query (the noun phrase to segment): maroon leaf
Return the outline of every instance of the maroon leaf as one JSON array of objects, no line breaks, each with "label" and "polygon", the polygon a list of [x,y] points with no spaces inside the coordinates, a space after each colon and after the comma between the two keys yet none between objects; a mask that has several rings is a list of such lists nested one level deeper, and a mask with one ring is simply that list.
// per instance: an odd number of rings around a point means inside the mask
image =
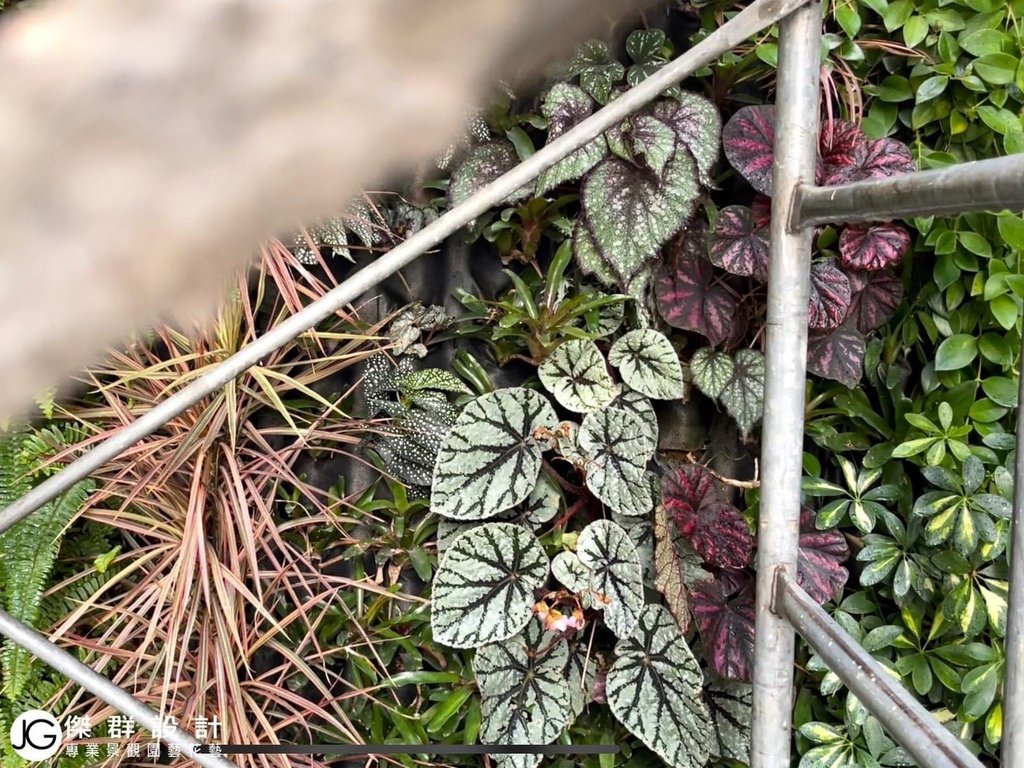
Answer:
[{"label": "maroon leaf", "polygon": [[774,156],[774,131],[775,107],[770,105],[744,107],[732,116],[723,130],[723,147],[727,158],[732,165],[757,191],[770,196],[772,192],[772,168]]},{"label": "maroon leaf", "polygon": [[811,509],[803,508],[801,512],[799,548],[797,571],[797,582],[817,603],[823,604],[836,597],[842,589],[848,579],[849,573],[841,564],[849,558],[849,548],[844,536],[835,528],[822,531],[817,529],[815,525],[816,513]]},{"label": "maroon leaf", "polygon": [[814,334],[808,338],[807,367],[810,372],[827,379],[838,381],[849,388],[855,387],[861,378],[866,347],[864,335],[848,321],[831,332]]},{"label": "maroon leaf", "polygon": [[819,138],[819,158],[816,165],[816,177],[819,185],[841,184],[852,179],[864,164],[868,150],[868,139],[856,124],[841,119],[824,122]]},{"label": "maroon leaf", "polygon": [[702,224],[692,226],[683,236],[672,259],[661,266],[655,286],[658,311],[669,325],[704,335],[712,345],[720,344],[732,335],[739,309],[736,299],[723,285],[712,285],[715,276],[713,266],[705,257],[705,229]]},{"label": "maroon leaf", "polygon": [[849,321],[854,323],[859,331],[865,334],[885,324],[893,316],[903,297],[903,285],[901,279],[890,269],[872,271],[852,270],[847,272],[850,282],[852,294],[849,311],[847,317]]},{"label": "maroon leaf", "polygon": [[771,198],[759,193],[754,196],[751,206],[753,212],[755,223],[758,228],[763,228],[767,229],[770,225],[771,215]]},{"label": "maroon leaf", "polygon": [[742,514],[729,502],[717,480],[702,465],[689,464],[677,468],[663,478],[664,502],[668,515],[675,520],[695,551],[710,565],[727,568],[743,568],[749,561],[754,542],[748,525]]},{"label": "maroon leaf", "polygon": [[708,240],[708,252],[711,262],[731,273],[742,276],[752,276],[763,282],[767,280],[769,249],[769,233],[766,228],[757,226],[752,209],[745,206],[729,206],[720,210]]},{"label": "maroon leaf", "polygon": [[838,268],[835,259],[831,258],[814,262],[810,269],[810,286],[808,316],[808,324],[810,328],[820,330],[830,330],[840,325],[847,315],[851,299],[851,287],[849,279],[845,273]]},{"label": "maroon leaf", "polygon": [[754,582],[745,572],[722,571],[712,580],[701,581],[691,587],[692,608],[711,670],[720,677],[751,682],[753,677],[754,635]]},{"label": "maroon leaf", "polygon": [[915,165],[909,147],[901,142],[887,138],[883,138],[869,141],[864,161],[860,169],[852,176],[852,180],[886,177],[904,174],[915,170]]},{"label": "maroon leaf", "polygon": [[842,232],[839,239],[840,258],[844,266],[864,270],[877,270],[897,264],[902,258],[911,243],[910,232],[900,224],[886,223],[866,226],[847,226]]}]

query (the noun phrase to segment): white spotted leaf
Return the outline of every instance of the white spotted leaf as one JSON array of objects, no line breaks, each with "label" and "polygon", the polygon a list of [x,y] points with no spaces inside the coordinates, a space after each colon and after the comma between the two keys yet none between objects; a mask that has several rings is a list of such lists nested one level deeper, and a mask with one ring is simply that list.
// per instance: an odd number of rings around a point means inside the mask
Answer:
[{"label": "white spotted leaf", "polygon": [[742,434],[746,436],[763,415],[764,405],[764,387],[765,365],[764,356],[756,350],[742,349],[735,353],[733,374],[718,397],[728,413],[737,423]]},{"label": "white spotted leaf", "polygon": [[648,513],[653,505],[652,490],[645,473],[647,463],[653,456],[656,445],[642,419],[633,413],[616,408],[607,408],[599,412],[587,414],[579,430],[579,447],[587,459],[586,472],[586,485],[599,499],[620,514],[636,517]]},{"label": "white spotted leaf", "polygon": [[[516,745],[526,744],[543,745],[553,742],[570,722],[572,700],[565,673],[570,662],[568,645],[562,641],[551,645],[551,635],[546,635],[538,621],[532,619],[521,634],[503,642],[484,646],[478,650],[472,663],[481,698],[482,725],[480,735],[481,741],[487,744]],[[495,753],[493,757],[500,768],[532,768],[540,762],[541,755],[516,755]]]},{"label": "white spotted leaf", "polygon": [[532,436],[538,428],[553,429],[558,421],[550,403],[542,394],[523,388],[507,388],[485,394],[468,403],[449,432],[438,454],[434,469],[431,498],[433,511],[442,516],[461,521],[480,520],[491,518],[523,501],[537,485],[544,445]]},{"label": "white spotted leaf", "polygon": [[617,659],[608,672],[606,686],[607,700],[617,719],[647,746],[660,756],[671,768],[703,768],[709,758],[709,715],[701,697],[703,676],[694,657],[668,611],[660,605],[652,604],[643,608],[636,632],[616,645]]},{"label": "white spotted leaf", "polygon": [[594,607],[600,607],[603,602],[605,624],[620,638],[627,638],[636,627],[644,602],[642,569],[637,550],[625,529],[609,520],[597,520],[584,528],[578,539],[577,552],[580,562],[590,570],[592,589],[598,596]]},{"label": "white spotted leaf", "polygon": [[671,400],[682,398],[684,385],[681,365],[677,354],[668,338],[663,334],[652,329],[638,329],[625,334],[614,343],[609,352],[609,362],[618,369],[623,381],[632,389],[654,399]]},{"label": "white spotted leaf", "polygon": [[713,399],[719,398],[733,377],[735,370],[735,365],[732,359],[728,354],[717,351],[710,347],[703,347],[694,353],[689,364],[694,384],[706,395]]},{"label": "white spotted leaf", "polygon": [[603,356],[595,343],[590,340],[569,340],[557,346],[539,367],[538,374],[541,381],[563,407],[576,412],[591,412],[605,407],[618,395],[618,387],[610,376]]},{"label": "white spotted leaf", "polygon": [[[541,112],[549,121],[546,143],[550,143],[590,115],[595,107],[595,102],[582,88],[564,82],[553,85],[542,101]],[[541,195],[562,183],[579,178],[594,167],[607,153],[607,145],[604,137],[600,136],[573,152],[539,175],[536,194]]]},{"label": "white spotted leaf", "polygon": [[469,648],[502,641],[522,631],[530,620],[535,602],[534,592],[546,582],[549,571],[549,561],[536,537],[523,527],[510,523],[485,523],[459,535],[450,545],[441,559],[434,579],[431,620],[434,638],[442,644],[456,648]]}]

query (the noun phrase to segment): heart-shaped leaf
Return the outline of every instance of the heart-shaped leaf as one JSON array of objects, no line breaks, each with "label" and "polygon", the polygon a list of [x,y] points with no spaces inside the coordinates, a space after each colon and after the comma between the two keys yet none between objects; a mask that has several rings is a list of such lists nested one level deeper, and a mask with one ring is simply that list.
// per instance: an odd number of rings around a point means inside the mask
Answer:
[{"label": "heart-shaped leaf", "polygon": [[607,408],[599,412],[587,414],[582,423],[579,434],[579,446],[587,458],[586,483],[591,492],[618,513],[631,516],[639,516],[647,513],[653,505],[651,489],[645,477],[645,469],[656,448],[656,441],[652,440],[648,428],[637,415],[617,408]]},{"label": "heart-shaped leaf", "polygon": [[[555,84],[547,93],[541,105],[541,112],[549,121],[546,143],[550,144],[593,112],[595,104],[587,92],[576,86],[563,82]],[[538,179],[536,194],[541,195],[558,185],[581,177],[595,166],[607,154],[607,145],[604,137],[598,137],[570,154],[542,173]]]},{"label": "heart-shaped leaf", "polygon": [[712,265],[705,256],[706,244],[704,224],[695,223],[681,239],[673,258],[661,266],[655,286],[658,311],[670,326],[703,334],[712,345],[720,344],[731,336],[738,311],[737,299],[722,285],[714,283],[715,273]]},{"label": "heart-shaped leaf", "polygon": [[730,273],[742,276],[751,276],[762,282],[767,281],[769,254],[769,234],[767,228],[758,226],[752,210],[745,206],[727,206],[719,211],[713,229],[708,238],[708,254],[712,263]]},{"label": "heart-shaped leaf", "polygon": [[704,646],[706,658],[712,671],[720,677],[751,682],[753,677],[754,635],[754,582],[742,571],[721,571],[714,579],[694,584],[691,588],[692,609]]},{"label": "heart-shaped leaf", "polygon": [[808,371],[824,378],[840,382],[849,388],[854,388],[860,380],[862,374],[866,346],[863,334],[851,323],[847,322],[830,332],[810,335],[808,339],[807,364]]},{"label": "heart-shaped leaf", "polygon": [[819,156],[816,168],[816,178],[819,185],[842,184],[852,179],[862,167],[867,157],[868,143],[867,137],[855,123],[843,120],[832,120],[823,122],[819,138]]},{"label": "heart-shaped leaf", "polygon": [[662,478],[664,504],[668,515],[679,527],[683,535],[709,565],[727,568],[744,568],[749,561],[754,542],[748,525],[742,514],[729,501],[718,481],[702,465],[688,464],[676,468]]},{"label": "heart-shaped leaf", "polygon": [[558,421],[550,403],[541,394],[522,388],[498,389],[479,397],[466,406],[449,432],[438,455],[434,471],[431,497],[433,512],[455,520],[480,520],[490,518],[524,500],[536,486],[541,464],[543,445],[532,436],[538,428],[554,429]]},{"label": "heart-shaped leaf", "polygon": [[837,597],[848,579],[849,573],[841,564],[849,558],[849,549],[845,537],[835,528],[822,531],[817,529],[815,523],[816,515],[814,511],[804,507],[801,512],[797,581],[810,597],[821,605]]},{"label": "heart-shaped leaf", "polygon": [[702,675],[695,659],[667,610],[657,605],[648,605],[642,611],[636,631],[631,637],[619,641],[616,647],[617,659],[608,672],[606,686],[608,702],[617,719],[672,768],[703,768],[709,756],[709,715],[701,699]]},{"label": "heart-shaped leaf", "polygon": [[891,269],[871,271],[853,270],[847,271],[852,293],[848,318],[860,332],[865,334],[883,325],[893,317],[903,297],[903,282]]},{"label": "heart-shaped leaf", "polygon": [[810,280],[808,322],[810,328],[821,330],[829,330],[840,325],[847,316],[851,299],[851,287],[849,277],[838,267],[835,259],[830,258],[816,261],[810,266]]},{"label": "heart-shaped leaf", "polygon": [[587,704],[593,700],[593,693],[597,676],[597,665],[595,660],[588,652],[587,646],[583,643],[569,641],[569,659],[566,666],[565,677],[570,698],[570,725],[583,712]]},{"label": "heart-shaped leaf", "polygon": [[746,765],[750,762],[749,753],[752,725],[753,686],[745,683],[712,678],[704,690],[706,704],[712,722],[710,745],[711,754],[723,759],[742,763]]},{"label": "heart-shaped leaf", "polygon": [[652,74],[667,62],[664,50],[667,40],[665,32],[659,28],[633,30],[626,39],[626,52],[635,63],[627,71],[626,75],[628,84],[633,87]]},{"label": "heart-shaped leaf", "polygon": [[571,591],[580,595],[588,595],[591,588],[591,572],[587,566],[583,564],[576,552],[564,551],[559,553],[552,559],[551,568],[553,576],[564,586]]},{"label": "heart-shaped leaf", "polygon": [[714,350],[710,347],[702,347],[695,352],[689,363],[693,382],[704,394],[713,399],[719,398],[735,374],[735,365],[732,358],[728,354]]},{"label": "heart-shaped leaf", "polygon": [[625,67],[612,56],[606,44],[602,41],[592,40],[581,45],[575,54],[568,68],[568,75],[579,76],[580,85],[586,91],[600,104],[607,104],[610,98],[612,86],[621,81],[625,75]]},{"label": "heart-shaped leaf", "polygon": [[763,415],[764,403],[764,381],[765,367],[764,356],[756,350],[743,349],[736,352],[733,359],[734,365],[733,375],[718,398],[728,413],[737,423],[742,434],[746,436]]},{"label": "heart-shaped leaf", "polygon": [[539,367],[538,374],[541,381],[563,407],[576,412],[589,412],[606,407],[618,394],[618,388],[610,376],[603,356],[595,343],[590,340],[569,340],[557,346]]},{"label": "heart-shaped leaf", "polygon": [[659,429],[657,416],[650,399],[646,396],[627,387],[623,387],[622,391],[610,405],[610,407],[622,409],[637,416],[643,425],[645,435],[649,436],[650,440],[657,444]]},{"label": "heart-shaped leaf", "polygon": [[657,331],[648,328],[630,331],[618,339],[610,349],[608,358],[610,363],[618,369],[623,381],[632,389],[654,399],[670,400],[679,399],[683,396],[683,378],[681,365],[677,354],[668,338]]},{"label": "heart-shaped leaf", "polygon": [[666,605],[682,633],[688,632],[691,624],[689,606],[689,600],[686,584],[686,564],[679,549],[682,533],[678,525],[671,521],[664,504],[656,504],[653,529],[655,540],[655,587],[664,597]]},{"label": "heart-shaped leaf", "polygon": [[770,105],[744,107],[737,111],[726,124],[723,130],[723,147],[727,158],[733,167],[759,192],[771,196],[772,192],[772,169],[774,158],[774,133],[775,107]]},{"label": "heart-shaped leaf", "polygon": [[658,177],[662,174],[666,165],[676,151],[676,136],[672,128],[652,116],[640,114],[627,119],[608,132],[608,141],[611,151],[621,158],[644,165]]},{"label": "heart-shaped leaf", "polygon": [[578,539],[577,552],[580,562],[591,571],[592,590],[597,594],[598,604],[604,606],[605,624],[620,638],[628,637],[636,626],[644,601],[641,566],[635,546],[623,528],[608,520],[597,520],[584,528]]},{"label": "heart-shaped leaf", "polygon": [[711,171],[718,159],[720,149],[721,117],[718,110],[712,102],[697,94],[681,90],[675,99],[659,100],[652,109],[652,114],[673,129],[678,139],[690,152],[695,158],[701,182],[707,186],[711,185]]},{"label": "heart-shaped leaf", "polygon": [[[473,661],[473,667],[481,698],[481,741],[487,744],[504,745],[542,745],[552,743],[570,722],[571,708],[570,691],[565,679],[565,671],[570,658],[567,644],[562,642],[551,644],[539,621],[530,620],[522,634],[505,641],[485,646],[478,650]],[[502,768],[532,768],[541,762],[541,755],[516,755],[494,754],[496,764]]]},{"label": "heart-shaped leaf", "polygon": [[445,440],[454,420],[446,414],[442,415],[424,409],[416,408],[383,429],[382,434],[374,438],[372,445],[390,471],[407,484],[430,487],[438,453]]},{"label": "heart-shaped leaf", "polygon": [[[454,207],[467,199],[485,186],[516,166],[520,160],[511,142],[502,140],[477,145],[471,148],[463,161],[452,173],[448,190],[450,205]],[[529,196],[530,190],[525,188],[516,191],[506,199],[508,203]]]},{"label": "heart-shaped leaf", "polygon": [[665,167],[661,177],[617,157],[609,157],[600,162],[585,178],[581,191],[581,201],[597,252],[632,296],[648,282],[659,248],[690,219],[700,192],[694,159],[687,152],[678,150]]},{"label": "heart-shaped leaf", "polygon": [[434,637],[439,643],[456,648],[469,648],[505,640],[521,631],[531,619],[535,592],[548,578],[549,561],[536,537],[521,526],[509,523],[484,523],[462,534],[454,540],[441,559],[433,584],[431,622]]},{"label": "heart-shaped leaf", "polygon": [[899,224],[884,223],[864,226],[849,226],[843,229],[839,239],[839,248],[840,258],[844,266],[854,269],[867,270],[878,270],[899,264],[911,243],[909,231]]},{"label": "heart-shaped leaf", "polygon": [[[574,259],[584,274],[593,276],[605,286],[614,287],[619,286],[619,279],[598,250],[589,227],[581,216],[577,221],[573,231],[572,247]],[[625,291],[627,286],[622,286]]]},{"label": "heart-shaped leaf", "polygon": [[869,140],[862,165],[851,177],[852,180],[887,177],[905,174],[915,170],[915,164],[909,147],[905,144],[894,139],[886,138]]}]

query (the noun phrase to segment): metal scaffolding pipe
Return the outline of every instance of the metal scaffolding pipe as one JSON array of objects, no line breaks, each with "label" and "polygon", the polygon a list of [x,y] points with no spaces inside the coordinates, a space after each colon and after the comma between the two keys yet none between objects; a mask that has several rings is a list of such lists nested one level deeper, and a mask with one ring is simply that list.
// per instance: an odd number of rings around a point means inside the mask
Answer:
[{"label": "metal scaffolding pipe", "polygon": [[774,203],[770,234],[770,258],[767,305],[766,362],[761,460],[762,473],[758,532],[753,719],[750,768],[787,768],[791,762],[794,646],[794,630],[786,620],[772,611],[772,592],[776,574],[794,574],[797,565],[806,377],[807,317],[812,230],[793,233],[787,230],[797,185],[814,181],[818,129],[821,5],[817,0],[787,17],[780,26],[773,179]]},{"label": "metal scaffolding pipe", "polygon": [[[133,718],[135,722],[152,733],[159,733],[163,728],[160,715],[127,692],[94,671],[67,652],[48,641],[46,637],[27,627],[4,611],[0,611],[0,633],[22,647],[29,648],[36,657],[112,706],[120,712]],[[179,727],[160,736],[162,741],[180,748],[182,756],[189,757],[206,768],[234,768],[234,763],[215,755],[193,752],[193,747],[199,748],[200,742]]]},{"label": "metal scaffolding pipe", "polygon": [[56,497],[174,417],[229,382],[269,354],[351,302],[492,207],[498,206],[510,195],[534,180],[545,170],[658,97],[661,93],[756,33],[779,21],[807,0],[757,0],[708,37],[505,174],[341,284],[158,405],[41,484],[0,513],[0,533]]},{"label": "metal scaffolding pipe", "polygon": [[898,682],[894,679],[793,580],[781,574],[776,586],[775,604],[796,628],[809,644],[898,742],[907,750],[920,766],[931,768],[982,768],[982,763]]},{"label": "metal scaffolding pipe", "polygon": [[1007,209],[1016,210],[1024,209],[1024,154],[969,162],[937,170],[921,171],[898,176],[825,187],[802,186],[798,189],[791,224],[794,229],[834,222],[853,223],[890,220],[896,218],[955,215],[963,212]]},{"label": "metal scaffolding pipe", "polygon": [[1003,728],[1001,750],[1003,768],[1024,768],[1024,677],[1024,406],[1024,371],[1019,379],[1019,397],[1016,430],[1016,452],[1014,504],[1010,535],[1010,561],[1008,611],[1004,651],[1006,666],[1003,696]]}]

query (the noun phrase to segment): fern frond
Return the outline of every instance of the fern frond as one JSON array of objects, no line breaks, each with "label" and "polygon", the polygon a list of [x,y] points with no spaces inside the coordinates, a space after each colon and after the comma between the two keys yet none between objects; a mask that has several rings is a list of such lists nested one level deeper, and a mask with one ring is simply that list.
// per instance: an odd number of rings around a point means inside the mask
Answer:
[{"label": "fern frond", "polygon": [[21,445],[21,457],[34,475],[41,476],[49,476],[55,474],[63,467],[62,463],[45,464],[51,457],[69,447],[81,443],[90,436],[90,431],[82,425],[70,422],[50,423],[24,436]]}]

